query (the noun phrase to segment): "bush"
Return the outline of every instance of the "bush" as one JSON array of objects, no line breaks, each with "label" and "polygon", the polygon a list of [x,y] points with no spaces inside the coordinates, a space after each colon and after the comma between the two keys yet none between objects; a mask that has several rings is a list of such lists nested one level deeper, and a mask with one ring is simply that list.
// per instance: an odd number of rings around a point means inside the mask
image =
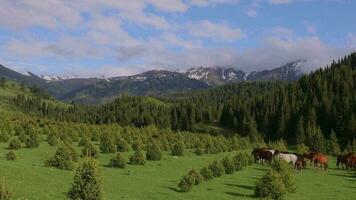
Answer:
[{"label": "bush", "polygon": [[185,175],[179,183],[178,186],[181,190],[181,191],[186,192],[190,191],[192,187],[195,182],[195,180],[194,176],[190,175],[186,175],[186,177]]},{"label": "bush", "polygon": [[173,156],[183,156],[184,149],[184,145],[180,142],[176,142],[171,148],[171,152]]},{"label": "bush", "polygon": [[279,173],[272,170],[269,170],[257,183],[255,189],[255,195],[261,199],[269,199],[278,200],[283,199],[284,195],[286,194],[286,190],[283,182]]},{"label": "bush", "polygon": [[89,158],[86,158],[80,165],[77,169],[74,178],[74,180],[70,189],[67,195],[69,199],[74,200],[80,200],[78,199],[87,200],[101,200],[103,199],[102,180],[99,170],[97,162],[93,159]]},{"label": "bush", "polygon": [[78,162],[78,156],[74,148],[68,145],[62,145],[64,146],[60,146],[56,151],[55,155],[51,158],[50,159],[45,161],[45,166],[50,166],[65,170],[70,170],[74,168],[74,164],[77,160]]},{"label": "bush", "polygon": [[115,153],[116,151],[116,147],[114,135],[111,133],[105,132],[101,137],[100,144],[100,148],[103,153]]},{"label": "bush", "polygon": [[20,149],[21,147],[21,141],[19,139],[15,138],[11,140],[9,144],[9,147],[7,148],[14,150]]},{"label": "bush", "polygon": [[16,160],[17,157],[15,151],[9,151],[6,155],[6,159],[9,160]]},{"label": "bush", "polygon": [[144,165],[145,163],[144,155],[142,151],[141,150],[137,150],[137,152],[136,150],[132,156],[131,156],[129,160],[130,160],[130,164],[137,165]]},{"label": "bush", "polygon": [[197,148],[194,152],[195,154],[200,156],[200,155],[204,154],[203,153],[202,149]]},{"label": "bush", "polygon": [[78,146],[85,146],[90,143],[90,141],[88,137],[85,136],[81,138],[78,144]]},{"label": "bush", "polygon": [[27,148],[37,148],[39,146],[40,142],[40,140],[38,134],[34,132],[32,132],[27,138],[25,143]]},{"label": "bush", "polygon": [[9,187],[6,183],[4,178],[2,182],[0,185],[0,199],[3,200],[10,200],[14,198],[14,194],[12,190],[12,187]]},{"label": "bush", "polygon": [[51,146],[55,146],[59,144],[60,140],[55,134],[48,134],[47,137],[48,144]]},{"label": "bush", "polygon": [[117,143],[117,151],[120,152],[128,152],[130,149],[129,144],[125,141],[127,140],[121,139],[119,139]]},{"label": "bush", "polygon": [[110,167],[117,168],[125,168],[127,164],[127,160],[119,153],[118,153],[110,160],[109,165]]},{"label": "bush", "polygon": [[197,173],[197,171],[193,169],[187,174],[193,177],[194,179],[194,184],[197,185],[201,183],[202,181],[202,177],[198,171]]},{"label": "bush", "polygon": [[162,155],[163,156],[161,151],[157,144],[153,143],[152,144],[148,146],[146,154],[146,159],[149,160],[155,161],[160,160],[162,159]]},{"label": "bush", "polygon": [[245,167],[253,162],[253,158],[251,159],[250,160],[250,155],[246,153],[238,152],[233,158],[233,162],[235,166],[235,170],[241,170]]},{"label": "bush", "polygon": [[96,158],[98,155],[98,151],[96,147],[91,143],[89,141],[89,143],[85,145],[85,146],[82,150],[82,155],[84,156],[88,156]]},{"label": "bush", "polygon": [[224,167],[225,173],[228,174],[233,174],[235,171],[235,166],[233,161],[227,157],[226,157],[221,161],[223,162],[221,162]]},{"label": "bush", "polygon": [[25,143],[26,142],[28,137],[25,133],[26,132],[20,132],[19,136],[19,140],[23,143]]},{"label": "bush", "polygon": [[297,145],[297,152],[300,154],[308,153],[309,151],[309,147],[304,144],[301,144]]},{"label": "bush", "polygon": [[139,150],[143,150],[143,145],[141,141],[140,140],[136,140],[132,145],[132,149],[135,151]]},{"label": "bush", "polygon": [[295,184],[293,178],[293,170],[290,165],[286,162],[282,160],[273,160],[275,161],[271,164],[271,168],[278,173],[279,173],[287,191],[290,192],[294,192],[295,190]]},{"label": "bush", "polygon": [[3,143],[7,143],[9,141],[10,137],[6,132],[2,131],[0,134],[0,142]]},{"label": "bush", "polygon": [[205,153],[208,154],[215,154],[219,153],[219,149],[217,148],[212,144],[208,144],[205,149]]},{"label": "bush", "polygon": [[225,172],[224,166],[219,162],[217,161],[215,161],[209,165],[209,169],[211,170],[214,177],[218,177],[222,176]]},{"label": "bush", "polygon": [[214,177],[212,172],[210,168],[205,167],[201,169],[200,172],[201,175],[203,179],[204,180],[206,181],[212,179]]}]

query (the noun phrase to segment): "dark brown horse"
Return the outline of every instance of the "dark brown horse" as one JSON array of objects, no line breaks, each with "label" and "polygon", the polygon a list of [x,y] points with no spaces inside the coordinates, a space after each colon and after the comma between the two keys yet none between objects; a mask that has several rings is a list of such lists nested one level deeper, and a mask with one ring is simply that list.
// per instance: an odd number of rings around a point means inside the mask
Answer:
[{"label": "dark brown horse", "polygon": [[328,160],[327,156],[321,153],[316,153],[313,157],[313,160],[312,158],[315,167],[316,166],[319,164],[321,169],[323,169],[323,166],[325,171],[328,167]]},{"label": "dark brown horse", "polygon": [[310,153],[305,153],[301,156],[303,156],[303,158],[309,159],[309,162],[311,166],[313,162],[313,157],[318,153],[316,152],[308,152]]},{"label": "dark brown horse", "polygon": [[352,152],[350,152],[344,155],[338,155],[337,158],[337,162],[336,164],[339,169],[341,163],[343,170],[345,165],[346,169],[348,167],[347,164],[348,158],[350,158],[354,153]]},{"label": "dark brown horse", "polygon": [[272,160],[272,156],[273,156],[271,152],[267,150],[269,150],[269,148],[255,148],[252,152],[251,154],[254,156],[255,160],[255,162],[260,161],[258,162],[266,163],[270,163]]}]

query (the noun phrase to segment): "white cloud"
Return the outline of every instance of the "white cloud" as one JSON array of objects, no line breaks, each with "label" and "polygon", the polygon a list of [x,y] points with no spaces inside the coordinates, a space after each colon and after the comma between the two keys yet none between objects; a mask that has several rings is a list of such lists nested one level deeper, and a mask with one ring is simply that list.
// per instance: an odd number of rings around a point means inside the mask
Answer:
[{"label": "white cloud", "polygon": [[246,11],[247,16],[252,17],[257,17],[258,15],[257,11],[253,9],[250,9]]},{"label": "white cloud", "polygon": [[231,27],[226,23],[214,23],[210,21],[206,20],[205,20],[190,24],[188,28],[191,35],[204,38],[219,39],[227,41],[232,41],[242,39],[245,35],[243,31],[239,28],[235,28]]},{"label": "white cloud", "polygon": [[288,4],[292,2],[294,0],[269,0],[269,3],[272,4]]}]

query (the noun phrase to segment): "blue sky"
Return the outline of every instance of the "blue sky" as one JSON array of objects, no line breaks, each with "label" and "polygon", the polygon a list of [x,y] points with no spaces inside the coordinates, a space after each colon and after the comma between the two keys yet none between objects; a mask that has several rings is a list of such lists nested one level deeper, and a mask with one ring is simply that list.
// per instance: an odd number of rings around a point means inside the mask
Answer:
[{"label": "blue sky", "polygon": [[35,0],[0,0],[0,63],[19,71],[31,71],[39,74],[93,76],[116,76],[133,74],[153,69],[183,70],[195,66],[207,66],[226,65],[249,71],[271,68],[292,60],[303,59],[308,61],[305,67],[307,71],[324,66],[331,61],[356,50],[356,1],[347,0],[180,0]]}]

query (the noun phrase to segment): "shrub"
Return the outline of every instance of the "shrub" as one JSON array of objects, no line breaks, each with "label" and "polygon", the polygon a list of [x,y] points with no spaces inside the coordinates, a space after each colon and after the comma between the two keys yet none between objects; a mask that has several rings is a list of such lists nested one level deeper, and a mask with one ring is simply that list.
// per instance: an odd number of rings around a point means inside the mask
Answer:
[{"label": "shrub", "polygon": [[201,183],[202,181],[202,176],[195,170],[193,169],[187,174],[193,177],[194,179],[194,184],[197,185]]},{"label": "shrub", "polygon": [[16,160],[17,157],[15,151],[9,151],[6,155],[6,159],[9,160]]},{"label": "shrub", "polygon": [[48,144],[51,146],[55,146],[59,144],[60,140],[55,134],[51,133],[52,134],[48,134],[47,137]]},{"label": "shrub", "polygon": [[9,147],[7,148],[14,150],[20,149],[21,147],[21,141],[19,139],[15,138],[11,140],[9,144]]},{"label": "shrub", "polygon": [[197,148],[194,152],[195,154],[200,156],[200,155],[204,154],[203,153],[202,149]]},{"label": "shrub", "polygon": [[152,144],[148,146],[146,154],[146,159],[149,160],[155,161],[160,160],[162,159],[162,155],[163,156],[161,151],[158,145],[154,143],[152,143]]},{"label": "shrub", "polygon": [[214,177],[218,177],[222,176],[225,172],[224,167],[220,162],[216,161],[215,161],[209,165],[209,169],[211,170]]},{"label": "shrub", "polygon": [[85,146],[90,143],[90,141],[88,137],[85,136],[81,138],[78,144],[78,146]]},{"label": "shrub", "polygon": [[143,145],[141,141],[142,140],[136,140],[132,145],[132,149],[135,151],[139,150],[143,150]]},{"label": "shrub", "polygon": [[238,152],[233,158],[233,160],[235,167],[236,170],[240,170],[247,166],[250,162],[253,162],[253,158],[252,161],[250,161],[249,157],[251,156],[246,154],[247,153]]},{"label": "shrub", "polygon": [[225,173],[228,174],[233,174],[235,171],[235,166],[233,161],[227,157],[226,157],[221,161],[223,162],[221,162],[224,167]]},{"label": "shrub", "polygon": [[10,200],[14,198],[14,194],[12,190],[12,187],[9,187],[6,183],[4,178],[2,182],[0,185],[0,199],[3,200]]},{"label": "shrub", "polygon": [[130,149],[129,144],[125,141],[127,140],[121,139],[119,139],[117,143],[117,151],[120,152],[128,152]]},{"label": "shrub", "polygon": [[117,154],[110,160],[109,165],[110,167],[117,168],[125,168],[127,164],[127,160],[119,153],[115,153]]},{"label": "shrub", "polygon": [[86,158],[80,165],[77,169],[74,178],[74,180],[70,189],[69,190],[67,195],[69,199],[74,200],[80,200],[78,199],[87,200],[101,200],[103,199],[102,180],[99,170],[97,162],[93,159],[89,158]]},{"label": "shrub", "polygon": [[141,150],[137,150],[137,152],[136,150],[132,156],[131,156],[129,160],[130,160],[130,164],[137,165],[144,165],[145,163],[144,155],[142,151]]},{"label": "shrub", "polygon": [[176,142],[171,148],[171,152],[173,156],[183,156],[184,149],[184,145],[180,142]]},{"label": "shrub", "polygon": [[7,143],[9,141],[10,137],[5,131],[1,131],[0,136],[0,142],[3,143]]},{"label": "shrub", "polygon": [[309,152],[309,147],[304,144],[301,144],[297,145],[297,151],[299,154],[303,154]]},{"label": "shrub", "polygon": [[293,178],[293,170],[290,165],[286,162],[282,160],[273,160],[275,161],[271,164],[271,168],[278,173],[279,173],[287,191],[290,192],[294,192],[295,190],[295,184]]},{"label": "shrub", "polygon": [[96,147],[91,143],[89,142],[90,143],[86,144],[82,150],[82,155],[84,156],[88,156],[96,158],[98,155],[98,151]]},{"label": "shrub", "polygon": [[210,168],[205,167],[201,169],[200,172],[201,175],[203,179],[204,180],[206,181],[212,179],[214,177],[212,172]]},{"label": "shrub", "polygon": [[205,153],[208,154],[215,154],[219,153],[219,149],[217,148],[212,144],[208,144],[205,149]]},{"label": "shrub", "polygon": [[185,175],[179,183],[178,186],[181,190],[181,191],[186,192],[190,191],[195,181],[194,177],[190,175],[186,175],[186,177]]},{"label": "shrub", "polygon": [[74,148],[68,145],[64,145],[59,147],[58,148],[54,156],[48,160],[45,161],[45,166],[50,166],[65,170],[70,170],[74,168],[74,163],[78,160],[78,156]]},{"label": "shrub", "polygon": [[19,136],[19,140],[23,143],[25,143],[26,142],[28,137],[25,133],[26,132],[20,132]]},{"label": "shrub", "polygon": [[111,133],[105,132],[101,137],[100,144],[100,148],[103,153],[115,153],[116,151],[116,147],[114,135]]},{"label": "shrub", "polygon": [[30,132],[32,133],[27,138],[25,143],[27,148],[37,148],[39,146],[40,142],[40,140],[38,134],[34,132]]},{"label": "shrub", "polygon": [[278,200],[283,199],[284,195],[285,195],[286,191],[284,184],[279,173],[272,170],[269,170],[257,183],[255,189],[255,195],[261,199],[269,199]]}]

